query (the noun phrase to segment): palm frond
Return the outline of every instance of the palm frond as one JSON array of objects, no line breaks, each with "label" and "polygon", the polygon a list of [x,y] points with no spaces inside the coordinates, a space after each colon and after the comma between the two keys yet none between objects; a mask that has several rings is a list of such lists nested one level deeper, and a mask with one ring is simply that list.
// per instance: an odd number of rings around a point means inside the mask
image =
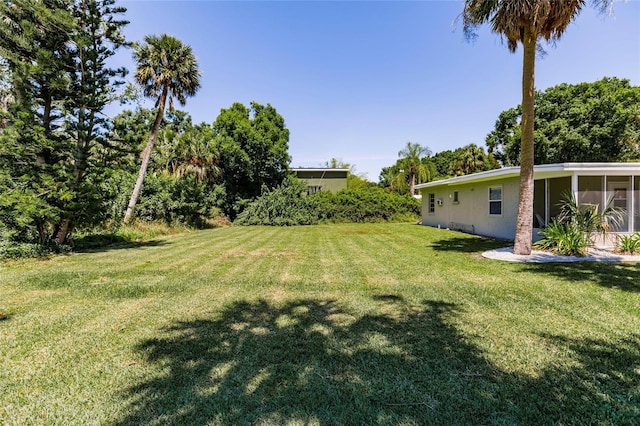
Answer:
[{"label": "palm frond", "polygon": [[136,82],[143,88],[144,96],[159,98],[163,89],[168,87],[169,107],[173,110],[173,98],[177,99],[181,105],[185,105],[187,97],[194,96],[200,86],[200,73],[197,60],[191,48],[174,37],[166,34],[158,36],[152,35],[146,36],[143,43],[135,45],[134,58],[138,64],[135,75]]},{"label": "palm frond", "polygon": [[[467,0],[461,15],[465,36],[469,39],[474,39],[476,35],[476,28],[484,24],[489,24],[493,32],[501,35],[506,38],[508,47],[511,51],[515,51],[518,43],[523,41],[525,27],[529,27],[535,35],[549,41],[559,40],[568,26],[578,15],[584,7],[586,0]],[[591,3],[602,13],[610,12],[613,0],[592,0]]]}]

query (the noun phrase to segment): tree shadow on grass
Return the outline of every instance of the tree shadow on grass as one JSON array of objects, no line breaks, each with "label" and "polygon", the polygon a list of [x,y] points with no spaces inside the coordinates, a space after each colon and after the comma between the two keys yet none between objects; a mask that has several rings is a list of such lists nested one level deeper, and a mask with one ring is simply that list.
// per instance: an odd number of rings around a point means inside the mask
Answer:
[{"label": "tree shadow on grass", "polygon": [[437,251],[445,251],[465,253],[481,253],[485,251],[501,248],[507,246],[509,243],[505,241],[501,241],[493,239],[469,235],[464,237],[458,236],[453,236],[449,238],[445,238],[432,242],[430,246]]},{"label": "tree shadow on grass", "polygon": [[[176,323],[157,338],[145,341],[136,347],[157,370],[158,374],[126,390],[127,410],[118,425],[183,424],[324,424],[540,424],[559,420],[571,423],[572,415],[579,413],[583,403],[598,415],[627,414],[632,411],[625,400],[610,401],[616,393],[627,396],[626,387],[632,384],[607,381],[591,383],[591,368],[598,365],[598,372],[616,377],[635,378],[634,373],[621,364],[637,357],[637,346],[624,347],[618,353],[595,342],[560,342],[576,349],[576,368],[551,368],[538,378],[524,377],[499,371],[486,360],[482,352],[453,326],[462,309],[460,305],[430,300],[414,306],[386,295],[377,300],[381,314],[359,316],[331,300],[302,299],[276,306],[265,301],[232,303],[214,318]],[[573,411],[563,412],[562,407],[566,398],[576,402]],[[600,363],[602,357],[609,359],[609,364]]]},{"label": "tree shadow on grass", "polygon": [[627,425],[640,424],[640,334],[635,334],[621,338],[616,341],[606,341],[595,339],[582,339],[542,334],[542,337],[553,350],[570,354],[575,367],[569,368],[562,368],[552,365],[545,368],[538,377],[527,377],[519,381],[519,396],[526,396],[529,406],[529,418],[521,424],[552,423],[541,419],[551,419],[560,424],[600,424]]},{"label": "tree shadow on grass", "polygon": [[630,292],[640,292],[640,264],[634,263],[584,262],[578,262],[574,263],[530,263],[522,264],[522,271],[528,273],[545,274],[550,275],[569,282],[580,281],[592,281],[603,287]]},{"label": "tree shadow on grass", "polygon": [[132,249],[163,246],[171,243],[165,240],[132,241],[127,238],[117,235],[99,235],[97,236],[91,236],[83,237],[74,241],[73,252],[80,253],[96,253],[124,249]]}]

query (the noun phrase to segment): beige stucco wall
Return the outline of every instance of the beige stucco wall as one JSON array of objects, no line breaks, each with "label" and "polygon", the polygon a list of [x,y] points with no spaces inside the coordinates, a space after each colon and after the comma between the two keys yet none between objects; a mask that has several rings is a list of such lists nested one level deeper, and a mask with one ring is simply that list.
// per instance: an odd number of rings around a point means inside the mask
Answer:
[{"label": "beige stucco wall", "polygon": [[[448,228],[455,224],[465,225],[465,230],[469,231],[468,227],[472,226],[475,234],[510,240],[514,240],[516,224],[519,184],[518,177],[485,183],[484,182],[458,185],[444,186],[436,186],[422,189],[422,224],[435,227]],[[489,216],[489,187],[501,186],[503,199],[502,206],[502,216]],[[434,193],[436,200],[442,199],[442,205],[436,205],[433,215],[428,212],[430,193]],[[453,191],[458,191],[460,200],[457,204],[453,202]]]}]

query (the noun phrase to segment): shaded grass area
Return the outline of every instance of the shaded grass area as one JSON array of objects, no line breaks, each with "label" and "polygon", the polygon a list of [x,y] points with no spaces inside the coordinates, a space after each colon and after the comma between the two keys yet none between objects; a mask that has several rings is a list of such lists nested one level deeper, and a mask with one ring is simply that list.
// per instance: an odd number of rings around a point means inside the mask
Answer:
[{"label": "shaded grass area", "polygon": [[[637,421],[639,393],[633,391],[634,362],[638,362],[640,338],[636,335],[614,346],[595,340],[582,341],[555,336],[542,336],[558,349],[573,352],[574,367],[548,366],[535,377],[501,372],[451,324],[462,306],[440,301],[429,300],[410,306],[398,298],[389,313],[355,316],[332,300],[296,300],[277,307],[263,300],[251,303],[238,302],[225,307],[219,319],[181,322],[163,331],[162,336],[141,342],[137,349],[145,354],[147,362],[163,364],[168,373],[128,388],[124,394],[132,400],[131,411],[119,424],[206,424],[213,421],[224,424],[311,422],[334,424],[409,424],[546,423],[551,419],[561,423],[609,421],[613,424]],[[389,298],[378,298],[379,303],[389,303]]]},{"label": "shaded grass area", "polygon": [[122,249],[153,245],[163,243],[158,237],[190,232],[189,228],[179,225],[173,227],[161,222],[135,222],[129,225],[124,225],[116,229],[92,229],[79,231],[72,235],[70,241],[63,245],[47,244],[21,243],[0,240],[0,261],[11,259],[43,259],[54,255],[75,252],[91,252],[107,250]]},{"label": "shaded grass area", "polygon": [[233,228],[204,231],[158,239],[159,243],[126,249],[69,255],[46,260],[0,264],[0,365],[0,424],[221,424],[635,424],[640,416],[640,296],[637,290],[640,274],[637,264],[511,264],[482,259],[478,254],[502,243],[458,233],[404,224],[318,226],[299,228]]},{"label": "shaded grass area", "polygon": [[640,271],[638,263],[625,262],[617,263],[584,262],[580,263],[528,264],[523,269],[524,272],[542,274],[553,276],[559,279],[571,282],[578,282],[586,280],[608,288],[622,290],[628,292],[640,292]]}]

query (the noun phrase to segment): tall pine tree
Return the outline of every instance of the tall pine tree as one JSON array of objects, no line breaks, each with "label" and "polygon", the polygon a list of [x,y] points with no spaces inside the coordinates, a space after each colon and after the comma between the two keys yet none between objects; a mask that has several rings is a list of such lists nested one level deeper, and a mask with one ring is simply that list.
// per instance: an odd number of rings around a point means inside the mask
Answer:
[{"label": "tall pine tree", "polygon": [[114,97],[114,91],[125,74],[125,69],[111,69],[106,62],[125,42],[120,30],[127,22],[116,18],[125,10],[114,6],[115,0],[47,0],[36,2],[25,0],[6,0],[0,3],[0,54],[9,64],[12,98],[7,107],[6,126],[0,133],[0,189],[2,196],[0,202],[0,231],[14,240],[65,243],[73,228],[93,216],[97,197],[95,185],[87,185],[103,172],[91,160],[96,145],[103,143],[108,124],[100,113]]}]

